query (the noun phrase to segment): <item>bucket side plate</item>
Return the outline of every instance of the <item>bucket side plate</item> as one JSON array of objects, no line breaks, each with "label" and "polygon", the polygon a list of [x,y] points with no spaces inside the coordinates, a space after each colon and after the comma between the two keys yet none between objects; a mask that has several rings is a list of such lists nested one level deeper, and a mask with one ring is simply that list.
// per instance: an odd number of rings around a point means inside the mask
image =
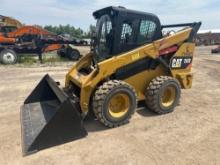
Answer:
[{"label": "bucket side plate", "polygon": [[[38,151],[46,148],[61,144],[84,137],[88,134],[84,127],[79,111],[80,107],[78,101],[70,99],[57,85],[49,76],[46,76],[38,85],[29,97],[21,108],[21,120],[22,142],[22,148],[24,156]],[[47,92],[48,90],[50,93],[49,97],[41,97],[45,95],[40,92]],[[42,90],[38,91],[36,90],[37,88]]]}]

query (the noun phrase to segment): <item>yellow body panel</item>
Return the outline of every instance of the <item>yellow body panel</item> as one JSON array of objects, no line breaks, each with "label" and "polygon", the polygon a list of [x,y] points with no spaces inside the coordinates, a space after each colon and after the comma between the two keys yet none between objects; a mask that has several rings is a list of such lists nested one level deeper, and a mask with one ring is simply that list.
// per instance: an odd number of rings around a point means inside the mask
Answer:
[{"label": "yellow body panel", "polygon": [[[189,65],[187,68],[183,69],[173,70],[175,69],[171,70],[172,76],[178,79],[182,87],[182,88],[186,89],[191,88],[192,84],[193,73],[191,71],[192,65]],[[179,49],[176,53],[175,56],[177,57],[186,56],[184,57],[190,56],[188,57],[193,57],[195,46],[195,44],[193,43],[184,43]]]},{"label": "yellow body panel", "polygon": [[22,27],[22,23],[15,19],[10,17],[2,16],[2,21],[0,21],[0,26],[14,26],[18,28]]},{"label": "yellow body panel", "polygon": [[[135,49],[112,57],[97,64],[99,69],[95,68],[93,70],[90,74],[86,75],[79,73],[80,68],[91,66],[92,54],[88,54],[73,66],[66,76],[66,81],[65,86],[68,87],[72,82],[79,87],[81,91],[80,94],[80,104],[82,112],[86,114],[88,112],[89,108],[90,97],[98,85],[102,82],[107,80],[111,75],[115,73],[117,69],[129,64],[147,57],[155,59],[159,56],[159,51],[172,46],[177,45],[181,47],[174,56],[184,56],[189,54],[192,55],[194,50],[194,44],[190,44],[184,43],[188,38],[192,29],[188,28],[178,32],[174,35],[169,36],[149,44],[147,44]],[[128,78],[123,80],[133,86],[136,91],[138,96],[138,100],[144,100],[144,92],[150,81],[154,78],[161,75],[166,75],[165,70],[161,64],[154,70],[150,70],[144,71]],[[183,88],[187,88],[191,87],[191,83],[188,82],[191,81],[191,68],[180,70],[172,70],[170,76],[176,77],[180,82]]]},{"label": "yellow body panel", "polygon": [[138,98],[139,101],[145,99],[144,93],[147,87],[152,79],[155,78],[155,75],[165,75],[164,70],[162,66],[158,66],[155,70],[147,70],[130,77],[124,80],[126,82],[133,86],[136,91]]}]

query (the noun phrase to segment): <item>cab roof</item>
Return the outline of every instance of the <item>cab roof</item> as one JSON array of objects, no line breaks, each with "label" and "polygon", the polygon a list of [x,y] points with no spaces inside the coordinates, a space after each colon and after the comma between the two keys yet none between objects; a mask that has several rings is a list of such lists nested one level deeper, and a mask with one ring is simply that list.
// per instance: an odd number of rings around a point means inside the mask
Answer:
[{"label": "cab roof", "polygon": [[94,15],[95,19],[99,19],[102,15],[109,14],[107,15],[112,15],[116,13],[120,13],[122,15],[131,15],[129,14],[135,15],[141,17],[153,17],[159,20],[159,19],[155,14],[139,11],[137,11],[124,8],[126,7],[117,6],[119,7],[110,6],[96,11],[93,13],[93,17]]}]

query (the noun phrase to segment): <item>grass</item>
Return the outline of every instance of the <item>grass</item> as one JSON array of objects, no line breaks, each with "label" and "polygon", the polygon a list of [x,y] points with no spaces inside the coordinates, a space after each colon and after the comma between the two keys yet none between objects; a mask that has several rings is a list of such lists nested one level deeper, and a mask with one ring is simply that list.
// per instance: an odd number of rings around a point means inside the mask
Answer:
[{"label": "grass", "polygon": [[[50,63],[61,62],[65,62],[69,61],[67,58],[63,58],[54,53],[46,53],[48,54],[44,54],[42,55],[43,59],[43,63]],[[27,65],[33,65],[31,64],[39,63],[39,61],[38,56],[34,56],[31,54],[27,54],[23,55],[20,55],[19,61],[17,62]]]},{"label": "grass", "polygon": [[61,56],[58,56],[54,57],[43,57],[43,62],[47,63],[60,62],[65,62],[70,61],[66,58],[60,57]]},{"label": "grass", "polygon": [[21,55],[18,62],[21,63],[31,65],[38,62],[38,59],[37,59],[31,55]]}]

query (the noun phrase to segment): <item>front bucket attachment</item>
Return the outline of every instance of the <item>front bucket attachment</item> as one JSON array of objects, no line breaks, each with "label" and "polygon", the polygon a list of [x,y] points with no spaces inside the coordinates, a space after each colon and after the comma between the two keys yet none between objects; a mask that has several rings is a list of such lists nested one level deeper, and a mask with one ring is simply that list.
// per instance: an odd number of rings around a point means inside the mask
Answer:
[{"label": "front bucket attachment", "polygon": [[87,135],[87,132],[84,127],[79,111],[79,106],[78,99],[71,99],[59,88],[54,80],[47,74],[40,82],[30,95],[25,101],[24,104],[21,108],[21,117],[22,139],[22,148],[24,156],[38,151],[39,150],[43,149],[81,138]]}]

